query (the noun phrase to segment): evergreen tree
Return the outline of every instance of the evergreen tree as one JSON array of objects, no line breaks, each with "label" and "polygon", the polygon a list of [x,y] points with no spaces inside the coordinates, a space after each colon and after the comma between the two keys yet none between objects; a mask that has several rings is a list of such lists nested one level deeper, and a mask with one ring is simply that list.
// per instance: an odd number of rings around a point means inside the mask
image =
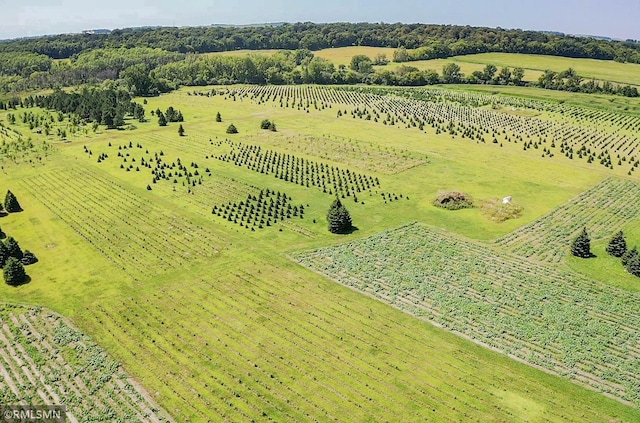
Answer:
[{"label": "evergreen tree", "polygon": [[38,262],[37,256],[28,250],[25,250],[21,261],[23,265],[30,265],[35,263]]},{"label": "evergreen tree", "polygon": [[233,123],[229,125],[226,131],[227,134],[236,134],[239,132]]},{"label": "evergreen tree", "polygon": [[22,209],[17,199],[13,193],[9,190],[6,195],[5,198],[4,207],[6,211],[11,213],[16,212],[22,211]]},{"label": "evergreen tree", "polygon": [[7,261],[10,256],[9,252],[6,246],[3,242],[0,242],[0,267],[4,267]]},{"label": "evergreen tree", "polygon": [[167,120],[165,116],[162,112],[158,112],[158,110],[156,113],[158,117],[158,122],[159,126],[164,127],[162,126],[167,126]]},{"label": "evergreen tree", "polygon": [[275,122],[272,121],[269,126],[269,130],[273,132],[276,132],[277,130],[275,123]]},{"label": "evergreen tree", "polygon": [[640,277],[640,254],[635,253],[637,254],[632,255],[628,260],[625,267],[628,272],[633,275]]},{"label": "evergreen tree", "polygon": [[624,266],[626,271],[631,274],[635,276],[640,277],[640,254],[633,254],[628,260],[625,266]]},{"label": "evergreen tree", "polygon": [[222,122],[222,118],[220,112],[217,112],[215,120],[217,122]]},{"label": "evergreen tree", "polygon": [[352,228],[352,221],[350,215],[348,211],[340,201],[337,197],[331,205],[327,214],[327,220],[329,224],[329,230],[331,233],[340,234],[348,233]]},{"label": "evergreen tree", "polygon": [[177,120],[177,111],[171,106],[169,106],[166,111],[165,114],[167,121],[172,122],[178,121]]},{"label": "evergreen tree", "polygon": [[571,254],[574,256],[584,258],[589,258],[593,256],[590,249],[590,239],[585,227],[583,230],[580,235],[577,236],[573,242],[571,248]]},{"label": "evergreen tree", "polygon": [[635,257],[639,255],[639,254],[635,245],[632,249],[628,250],[622,255],[621,260],[622,265],[626,267],[629,262]]},{"label": "evergreen tree", "polygon": [[15,286],[19,285],[25,282],[26,274],[23,266],[21,262],[17,259],[13,257],[10,257],[5,264],[3,273],[5,282],[10,285]]},{"label": "evergreen tree", "polygon": [[9,256],[17,259],[20,260],[23,258],[23,253],[18,243],[13,237],[9,236],[4,242],[8,251]]},{"label": "evergreen tree", "polygon": [[180,137],[184,136],[184,132],[185,132],[183,127],[181,123],[178,129],[178,133]]},{"label": "evergreen tree", "polygon": [[607,253],[615,257],[620,258],[627,250],[626,240],[622,231],[620,231],[610,240],[606,248]]},{"label": "evergreen tree", "polygon": [[271,123],[268,119],[264,119],[261,123],[261,129],[265,129],[265,130],[270,128]]}]

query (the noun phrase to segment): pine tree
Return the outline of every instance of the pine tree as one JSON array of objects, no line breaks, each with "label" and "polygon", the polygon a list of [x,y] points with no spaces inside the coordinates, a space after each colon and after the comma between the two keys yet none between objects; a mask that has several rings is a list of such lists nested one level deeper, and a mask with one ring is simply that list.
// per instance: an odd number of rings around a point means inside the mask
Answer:
[{"label": "pine tree", "polygon": [[348,211],[340,201],[337,197],[331,205],[327,214],[327,220],[329,224],[329,228],[328,228],[331,233],[340,234],[348,233],[352,228],[352,221],[350,215]]},{"label": "pine tree", "polygon": [[638,277],[640,277],[640,254],[636,253],[629,258],[625,266],[626,269],[629,273]]},{"label": "pine tree", "polygon": [[9,252],[6,246],[3,242],[0,242],[0,267],[4,267],[7,261],[10,256]]},{"label": "pine tree", "polygon": [[620,258],[627,250],[626,240],[622,231],[615,234],[609,242],[606,248],[607,253],[615,257]]},{"label": "pine tree", "polygon": [[639,255],[639,254],[635,245],[632,249],[626,251],[621,257],[621,261],[622,265],[626,267],[629,262],[635,257]]},{"label": "pine tree", "polygon": [[17,259],[13,257],[10,257],[5,264],[3,273],[5,282],[10,285],[15,286],[19,285],[25,282],[26,278],[26,274],[23,266],[21,262]]},{"label": "pine tree", "polygon": [[217,112],[215,120],[217,122],[222,122],[222,118],[220,112]]},{"label": "pine tree", "polygon": [[17,199],[13,193],[9,190],[8,190],[6,195],[5,198],[4,207],[6,211],[11,213],[16,212],[22,211],[22,209]]},{"label": "pine tree", "polygon": [[159,126],[167,126],[167,120],[165,116],[162,112],[156,112],[158,116],[158,122]]},{"label": "pine tree", "polygon": [[180,137],[184,136],[184,133],[185,131],[181,123],[178,129],[178,133]]},{"label": "pine tree", "polygon": [[227,134],[236,134],[239,132],[233,123],[229,125],[226,131]]},{"label": "pine tree", "polygon": [[276,132],[277,130],[275,122],[272,121],[270,124],[268,129],[273,132]]},{"label": "pine tree", "polygon": [[23,258],[23,253],[18,243],[13,237],[9,236],[4,242],[9,256],[17,259],[20,260]]},{"label": "pine tree", "polygon": [[23,265],[30,265],[35,263],[38,262],[37,256],[28,250],[25,250],[21,261]]},{"label": "pine tree", "polygon": [[571,248],[571,254],[574,256],[584,258],[589,258],[593,256],[590,249],[590,239],[585,227],[583,230],[579,236],[573,241]]}]

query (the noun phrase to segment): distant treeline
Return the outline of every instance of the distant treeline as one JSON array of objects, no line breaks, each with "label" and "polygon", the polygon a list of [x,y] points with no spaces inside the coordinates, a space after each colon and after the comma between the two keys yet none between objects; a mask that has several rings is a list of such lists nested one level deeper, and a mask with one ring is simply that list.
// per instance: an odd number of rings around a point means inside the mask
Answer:
[{"label": "distant treeline", "polygon": [[528,31],[493,28],[445,25],[364,23],[331,23],[327,24],[297,23],[277,26],[247,27],[196,27],[176,28],[170,27],[115,30],[108,34],[90,34],[60,35],[0,42],[0,52],[25,52],[41,54],[54,59],[70,58],[81,53],[98,48],[145,47],[180,53],[203,53],[244,49],[258,50],[267,49],[283,49],[288,50],[307,49],[312,51],[330,47],[363,46],[421,49],[407,56],[407,60],[441,58],[459,55],[492,52],[523,53],[549,55],[577,58],[588,58],[640,63],[640,44],[632,41],[612,41]]},{"label": "distant treeline", "polygon": [[[529,31],[433,25],[375,24],[337,24],[288,24],[276,27],[207,27],[116,30],[109,34],[79,35],[65,35],[0,42],[0,92],[19,92],[47,88],[51,89],[86,84],[97,84],[108,80],[117,81],[134,96],[151,96],[170,91],[182,85],[194,86],[243,83],[254,84],[372,84],[402,86],[414,86],[444,83],[499,84],[523,85],[524,70],[504,68],[499,71],[494,65],[464,76],[455,64],[445,65],[441,74],[436,70],[422,70],[405,65],[389,70],[373,65],[386,65],[390,60],[382,53],[373,58],[362,55],[355,55],[350,66],[336,65],[313,54],[315,49],[356,45],[395,47],[392,61],[400,63],[491,51],[543,54],[640,62],[640,43],[608,41],[552,35]],[[636,88],[595,81],[584,82],[574,71],[555,73],[548,70],[536,84],[542,88],[638,96]],[[193,54],[219,50],[234,50],[239,48],[258,50],[267,48],[282,49],[272,55],[251,54],[244,56]]]},{"label": "distant treeline", "polygon": [[84,52],[62,61],[53,61],[50,57],[35,53],[0,52],[0,91],[18,92],[34,89],[70,86],[84,84],[95,84],[109,79],[113,80],[118,79],[123,71],[135,65],[141,65],[148,71],[162,65],[184,59],[186,55],[159,49],[143,48],[112,48],[93,50]]}]

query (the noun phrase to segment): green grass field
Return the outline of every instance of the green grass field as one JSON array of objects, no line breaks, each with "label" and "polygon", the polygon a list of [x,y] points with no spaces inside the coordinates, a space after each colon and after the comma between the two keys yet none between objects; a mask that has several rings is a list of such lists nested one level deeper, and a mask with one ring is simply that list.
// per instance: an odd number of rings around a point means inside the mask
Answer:
[{"label": "green grass field", "polygon": [[581,77],[614,82],[622,84],[640,85],[640,65],[636,64],[592,59],[580,59],[551,56],[503,53],[484,53],[473,55],[459,56],[454,59],[460,62],[479,64],[493,64],[499,67],[521,67],[526,70],[539,71],[550,70],[559,72],[572,67]]},{"label": "green grass field", "polygon": [[[378,47],[352,46],[346,47],[324,49],[312,52],[314,55],[331,61],[336,65],[349,65],[352,57],[356,55],[365,55],[373,59],[380,54],[384,54],[390,62],[387,66],[378,66],[374,68],[393,70],[403,66],[409,66],[424,70],[433,70],[441,74],[443,66],[450,63],[457,63],[465,75],[469,75],[475,71],[482,71],[486,65],[492,64],[498,67],[522,67],[525,71],[524,82],[536,82],[545,70],[560,72],[572,67],[583,79],[593,79],[621,84],[640,85],[640,65],[636,64],[592,59],[579,59],[551,56],[509,53],[487,53],[457,56],[445,59],[422,60],[403,63],[392,62],[395,48]],[[270,55],[278,50],[238,50],[229,52],[209,53],[215,55],[245,56],[251,54],[261,54]],[[622,97],[619,101],[626,100]]]},{"label": "green grass field", "polygon": [[[519,89],[520,98],[438,89],[421,93],[432,101],[418,100],[418,91],[394,91],[389,97],[357,86],[353,89],[310,87],[197,87],[147,99],[147,123],[130,122],[134,130],[77,129],[66,119],[57,125],[68,130],[68,140],[36,133],[20,122],[10,126],[3,111],[0,121],[37,145],[45,139],[51,147],[50,155],[38,149],[2,159],[1,186],[13,190],[25,211],[1,218],[1,229],[37,255],[40,261],[26,268],[32,281],[18,288],[0,285],[0,295],[8,302],[46,306],[68,317],[116,359],[176,421],[322,421],[347,419],[357,421],[639,421],[636,397],[622,395],[613,374],[602,387],[588,381],[589,369],[579,367],[573,384],[570,371],[532,367],[477,344],[467,331],[464,338],[424,321],[297,264],[290,257],[323,247],[340,248],[415,221],[450,239],[482,247],[466,251],[470,260],[481,259],[481,250],[529,223],[533,224],[589,188],[613,180],[635,185],[639,177],[631,170],[640,153],[633,137],[636,121],[631,115],[533,99],[539,91]],[[440,190],[463,190],[479,200],[511,195],[524,209],[521,217],[500,223],[487,219],[479,208],[451,211],[434,207],[431,202]],[[291,205],[304,207],[304,216],[282,213],[270,226],[243,217],[239,203],[267,189],[286,196]],[[574,269],[599,290],[622,286],[625,299],[638,289],[631,276],[606,282],[589,263],[570,260],[562,242],[546,243],[560,259],[554,265],[557,272],[575,276]],[[328,232],[325,214],[336,193],[340,192],[358,230],[339,237]],[[608,227],[628,230],[629,243],[640,243],[634,216],[619,216],[615,209],[591,217],[604,236]],[[149,111],[172,106],[183,112],[185,136],[180,138],[176,122],[160,128]],[[528,269],[509,276],[515,288],[524,276],[543,268],[512,251],[508,261]],[[577,158],[582,144],[594,157],[607,151],[612,163]],[[259,129],[263,118],[277,123],[277,133]],[[167,178],[154,179],[158,163],[166,164]],[[594,356],[586,352],[577,366],[592,364]],[[239,129],[238,135],[225,134],[230,122]],[[500,250],[492,250],[491,260],[501,261]],[[514,293],[534,302],[528,290]],[[367,269],[367,260],[360,260],[358,270]],[[497,340],[511,339],[509,333],[500,333]],[[224,122],[213,120],[219,111]],[[472,307],[461,311],[474,316]]]}]

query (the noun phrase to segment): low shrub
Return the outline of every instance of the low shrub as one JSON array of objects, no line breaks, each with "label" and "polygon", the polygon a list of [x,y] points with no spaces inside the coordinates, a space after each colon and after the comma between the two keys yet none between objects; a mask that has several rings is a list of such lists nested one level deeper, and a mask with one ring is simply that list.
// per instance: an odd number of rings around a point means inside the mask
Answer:
[{"label": "low shrub", "polygon": [[473,201],[472,197],[468,194],[463,192],[457,191],[440,191],[435,199],[434,198],[433,204],[438,207],[444,208],[450,210],[456,210],[473,207]]}]

